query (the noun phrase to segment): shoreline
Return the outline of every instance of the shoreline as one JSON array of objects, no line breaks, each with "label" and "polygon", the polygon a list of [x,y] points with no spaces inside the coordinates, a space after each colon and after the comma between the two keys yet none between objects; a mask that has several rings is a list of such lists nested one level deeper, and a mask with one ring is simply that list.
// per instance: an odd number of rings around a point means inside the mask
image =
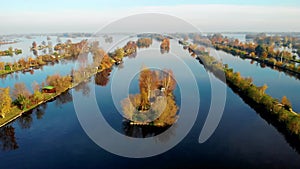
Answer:
[{"label": "shoreline", "polygon": [[[251,108],[260,107],[264,111],[256,113],[263,115],[268,116],[275,121],[277,125],[274,127],[282,126],[290,135],[298,140],[300,139],[300,114],[293,111],[292,107],[288,107],[280,102],[280,101],[265,93],[265,90],[261,90],[262,87],[256,86],[248,79],[240,75],[239,72],[235,72],[218,61],[213,57],[208,54],[197,54],[197,51],[189,50],[191,55],[196,55],[196,59],[209,71],[217,78],[226,84],[226,85],[243,99],[246,99],[252,102],[251,106],[249,105]],[[267,121],[270,119],[264,119]]]},{"label": "shoreline", "polygon": [[[267,94],[263,93],[261,94],[261,98],[257,99],[251,96],[250,96],[248,92],[249,88],[254,88],[257,95],[258,93],[259,95],[259,91],[258,87],[252,84],[247,88],[244,89],[239,86],[235,81],[235,77],[230,78],[230,74],[234,74],[234,72],[229,69],[215,65],[212,60],[215,60],[214,58],[210,56],[198,56],[199,60],[199,62],[203,65],[219,79],[222,81],[230,88],[242,98],[246,98],[255,103],[255,105],[263,108],[265,112],[258,112],[256,113],[267,115],[269,115],[276,120],[277,123],[285,127],[286,131],[300,139],[300,114],[294,112],[292,108],[286,109],[278,100]],[[223,71],[225,76],[224,80],[221,76],[220,78],[218,74],[219,71]],[[260,101],[265,97],[270,99],[270,101],[268,102]],[[239,83],[243,82],[247,83],[245,78],[241,76],[241,82]],[[208,57],[208,59],[212,59],[208,61],[204,58]],[[296,126],[295,128],[291,128],[291,126]]]},{"label": "shoreline", "polygon": [[20,110],[17,112],[10,112],[8,117],[7,117],[0,119],[1,123],[0,121],[0,128],[6,125],[15,120],[21,116],[25,113],[32,110],[41,105],[47,103],[52,100],[53,100],[57,97],[70,90],[74,88],[85,81],[90,78],[94,75],[103,71],[103,69],[100,69],[93,73],[89,76],[83,80],[79,82],[74,84],[63,91],[59,93],[51,94],[49,94],[50,96],[44,100],[24,110],[17,108],[17,106],[12,107],[12,111],[14,111],[16,109]]},{"label": "shoreline", "polygon": [[[263,64],[267,65],[269,68],[274,69],[274,67],[278,69],[275,69],[275,70],[284,72],[285,73],[295,77],[299,79],[300,79],[300,71],[296,70],[296,68],[292,69],[288,68],[288,66],[281,65],[277,65],[277,64],[272,62],[268,59],[261,59],[258,57],[252,57],[247,53],[242,53],[245,52],[245,51],[237,49],[233,47],[230,47],[237,53],[232,53],[232,51],[227,50],[226,46],[218,44],[214,45],[213,44],[214,48],[218,51],[222,51],[226,53],[230,54],[236,57],[238,57],[242,59],[249,59],[257,62]],[[299,63],[297,62],[293,61],[296,63]],[[236,52],[239,51],[241,52]]]}]

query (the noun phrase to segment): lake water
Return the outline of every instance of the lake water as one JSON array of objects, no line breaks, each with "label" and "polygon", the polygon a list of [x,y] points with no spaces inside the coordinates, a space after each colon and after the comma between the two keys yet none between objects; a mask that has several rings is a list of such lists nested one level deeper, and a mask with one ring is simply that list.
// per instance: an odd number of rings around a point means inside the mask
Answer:
[{"label": "lake water", "polygon": [[269,67],[264,67],[259,63],[253,62],[249,59],[244,60],[238,57],[236,57],[228,53],[222,51],[218,51],[214,49],[211,49],[210,54],[213,56],[219,56],[222,60],[223,64],[227,64],[236,71],[240,72],[242,76],[247,77],[252,77],[255,85],[261,86],[267,83],[268,87],[266,93],[277,99],[281,100],[282,96],[287,96],[291,102],[295,111],[300,113],[300,96],[299,98],[300,92],[300,80],[297,80],[296,78],[285,73],[274,70]]},{"label": "lake water", "polygon": [[[139,50],[136,58],[126,58],[124,65],[113,69],[106,85],[102,82],[95,84],[94,77],[84,85],[70,91],[56,100],[39,107],[31,113],[23,116],[0,130],[0,168],[12,169],[21,168],[300,168],[300,155],[296,148],[300,143],[293,143],[274,127],[265,120],[228,87],[225,109],[219,125],[213,135],[205,142],[201,144],[198,141],[199,135],[203,126],[211,104],[211,85],[207,71],[180,46],[177,42],[172,40],[170,53],[160,54],[159,43],[155,41],[151,48]],[[134,159],[117,156],[106,151],[94,143],[83,130],[77,118],[72,99],[72,95],[93,99],[91,91],[95,91],[97,103],[108,123],[117,131],[128,136],[133,134],[124,130],[123,119],[117,110],[119,105],[114,106],[111,91],[112,83],[123,83],[122,79],[115,79],[117,75],[129,72],[144,65],[148,66],[155,65],[156,68],[167,69],[180,64],[180,58],[192,71],[196,79],[200,96],[200,105],[197,119],[189,134],[174,148],[160,155],[142,159]],[[269,88],[267,92],[275,97],[283,94],[288,96],[294,104],[296,110],[300,110],[294,102],[298,95],[297,85],[298,80],[286,76],[268,68],[263,69],[246,61],[219,52],[224,63],[228,63],[235,71],[240,71],[243,76],[250,76],[254,78],[255,84],[268,84]],[[176,80],[185,81],[187,86],[191,83],[180,69],[173,70]],[[128,90],[130,94],[139,93],[137,75],[133,80]],[[134,135],[152,135],[155,131],[147,130],[137,127],[135,131],[141,131]],[[2,87],[13,84],[15,79],[7,77],[0,85]],[[36,81],[40,82],[50,72],[44,72],[40,76],[36,74],[27,77],[36,77]],[[180,89],[175,89],[176,103],[180,106]],[[128,91],[120,91],[120,99],[128,96]],[[26,80],[25,75],[20,74],[20,80]],[[56,71],[62,69],[55,64]],[[292,92],[292,88],[297,91]],[[189,99],[193,99],[192,94]],[[100,137],[108,137],[104,135]]]}]

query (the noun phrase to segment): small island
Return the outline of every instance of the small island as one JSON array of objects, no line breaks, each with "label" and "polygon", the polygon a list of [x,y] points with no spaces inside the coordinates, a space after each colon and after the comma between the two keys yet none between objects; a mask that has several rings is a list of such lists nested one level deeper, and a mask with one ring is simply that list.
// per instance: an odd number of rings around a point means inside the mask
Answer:
[{"label": "small island", "polygon": [[157,70],[151,70],[145,66],[140,73],[139,82],[140,94],[131,95],[123,100],[121,102],[123,110],[124,116],[130,125],[150,126],[161,127],[165,127],[173,125],[177,120],[178,117],[177,112],[179,108],[176,104],[175,99],[173,92],[176,87],[176,82],[173,77],[173,72],[170,70],[159,71]]}]

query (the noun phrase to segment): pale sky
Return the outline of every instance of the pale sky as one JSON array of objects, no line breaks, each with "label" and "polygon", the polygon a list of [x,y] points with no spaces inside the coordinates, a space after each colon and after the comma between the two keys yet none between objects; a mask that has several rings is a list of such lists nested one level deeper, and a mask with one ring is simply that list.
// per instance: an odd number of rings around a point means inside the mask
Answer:
[{"label": "pale sky", "polygon": [[122,18],[130,15],[150,12],[168,14],[182,19],[194,25],[203,32],[228,31],[251,31],[260,32],[264,31],[271,32],[300,32],[300,1],[296,0],[275,0],[269,1],[253,0],[249,1],[245,0],[227,0],[223,1],[219,0],[176,0],[110,0],[106,1],[96,0],[86,0],[82,1],[76,0],[51,0],[47,1],[33,0],[10,0],[8,1],[0,2],[1,10],[0,17],[1,23],[0,30],[0,34],[25,33],[41,33],[64,32],[95,32],[105,25]]}]

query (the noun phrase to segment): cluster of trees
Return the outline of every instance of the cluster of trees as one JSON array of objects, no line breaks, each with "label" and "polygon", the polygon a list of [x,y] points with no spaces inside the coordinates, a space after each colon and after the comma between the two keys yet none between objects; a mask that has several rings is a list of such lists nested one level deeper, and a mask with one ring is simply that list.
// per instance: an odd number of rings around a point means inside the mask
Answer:
[{"label": "cluster of trees", "polygon": [[141,38],[137,40],[137,46],[140,48],[146,48],[150,47],[151,44],[152,46],[152,39],[150,38]]},{"label": "cluster of trees", "polygon": [[20,49],[16,49],[18,48],[12,49],[14,48],[10,47],[6,50],[2,51],[0,49],[0,56],[13,56],[14,54],[17,55],[22,54],[22,50]]},{"label": "cluster of trees", "polygon": [[[32,86],[33,93],[30,92],[24,83],[16,83],[11,91],[12,95],[10,93],[10,88],[0,88],[0,97],[1,101],[0,106],[0,115],[3,119],[4,118],[6,114],[11,112],[12,111],[13,111],[13,107],[16,106],[20,109],[23,110],[35,105],[44,100],[47,99],[49,94],[45,93],[42,92],[41,89],[45,84],[39,85],[38,83],[34,82],[33,81]],[[61,76],[58,74],[54,74],[56,75],[48,76],[46,80],[46,84],[52,86],[56,89],[56,92],[60,93],[65,91],[71,87],[72,85],[72,80],[71,76]],[[14,110],[14,111],[18,111],[19,110]]]},{"label": "cluster of trees", "polygon": [[256,103],[263,106],[266,110],[276,117],[278,121],[285,125],[288,131],[292,132],[291,133],[299,136],[300,132],[300,116],[292,111],[292,105],[291,103],[286,96],[283,96],[281,102],[277,100],[266,94],[265,93],[266,88],[267,90],[267,85],[265,85],[261,87],[256,87],[249,78],[242,78],[238,72],[233,74],[232,70],[226,70],[226,76],[227,82],[234,86],[232,87],[238,88],[241,92],[241,93],[245,95]]},{"label": "cluster of trees", "polygon": [[2,100],[0,106],[0,114],[2,118],[6,118],[4,116],[12,111],[14,106],[18,106],[21,110],[25,109],[39,101],[43,100],[42,94],[40,91],[39,86],[35,81],[33,84],[34,93],[33,94],[29,91],[24,83],[17,83],[15,84],[13,89],[10,94],[10,88],[0,88],[0,99]]},{"label": "cluster of trees", "polygon": [[46,81],[47,85],[49,85],[55,87],[56,91],[60,93],[68,89],[72,86],[72,77],[70,76],[62,76],[58,74],[55,74],[51,76],[47,76]]},{"label": "cluster of trees", "polygon": [[[275,66],[281,69],[286,70],[297,73],[300,73],[300,65],[296,66],[296,62],[291,62],[291,56],[290,52],[283,51],[279,52],[280,51],[275,52],[275,57],[270,57],[273,56],[272,52],[268,52],[268,48],[265,48],[259,45],[253,50],[255,51],[250,53],[250,54],[246,51],[227,46],[219,45],[215,45],[215,46],[217,50],[222,50],[226,52],[230,53],[235,56],[238,56],[242,58],[247,58],[255,60],[261,63],[263,63],[272,67]],[[256,57],[259,56],[261,57]]]},{"label": "cluster of trees", "polygon": [[56,63],[61,59],[77,59],[81,50],[85,51],[84,49],[89,47],[86,47],[87,42],[88,41],[84,40],[76,44],[75,42],[74,45],[71,41],[67,41],[64,45],[60,44],[65,47],[63,47],[63,52],[61,55],[57,53],[52,54],[48,54],[37,56],[35,57],[37,58],[30,57],[26,58],[28,59],[22,58],[17,61],[13,63],[7,62],[9,63],[1,62],[0,63],[0,74],[5,74],[14,72],[22,70],[29,69],[30,67],[39,68],[47,64],[48,63]]},{"label": "cluster of trees", "polygon": [[168,38],[164,38],[161,43],[160,47],[162,51],[167,51],[167,53],[170,49],[170,40]]},{"label": "cluster of trees", "polygon": [[234,41],[237,43],[231,44],[225,44],[223,40],[218,39],[219,41],[215,40],[214,45],[217,50],[222,50],[226,52],[230,53],[235,56],[239,56],[239,57],[252,59],[272,67],[276,66],[280,69],[285,70],[296,73],[300,73],[300,65],[296,66],[295,59],[295,55],[294,55],[290,52],[285,50],[281,51],[277,50],[277,51],[274,50],[274,46],[269,46],[265,44],[243,43],[241,43],[237,40]]},{"label": "cluster of trees", "polygon": [[144,67],[140,74],[139,82],[139,86],[141,95],[141,104],[139,108],[139,110],[145,110],[149,109],[150,105],[150,98],[154,96],[152,94],[151,92],[156,89],[158,89],[163,90],[163,91],[166,96],[171,94],[175,88],[176,86],[176,82],[174,79],[172,70],[165,70],[161,72],[156,70],[152,71],[148,68]]},{"label": "cluster of trees", "polygon": [[136,43],[136,42],[133,41],[129,41],[123,48],[125,54],[124,55],[124,56],[129,57],[132,55],[135,55],[137,51],[137,47],[138,47]]},{"label": "cluster of trees", "polygon": [[[273,36],[268,36],[264,33],[260,33],[260,34],[255,35],[250,38],[256,43],[261,45],[265,44],[271,46],[275,45],[277,46],[290,47],[292,48],[295,44],[299,42],[299,39],[295,37],[285,35],[281,36],[277,35]],[[247,36],[248,38],[250,37],[248,36]]]},{"label": "cluster of trees", "polygon": [[[36,67],[38,68],[46,64],[46,61],[50,61],[49,56],[45,55],[41,56],[39,56],[35,58],[29,57],[26,59],[22,58],[17,61],[13,63],[7,62],[9,63],[1,62],[0,63],[0,74],[5,74],[26,69],[28,69],[31,67]],[[52,60],[54,59],[51,56]]]},{"label": "cluster of trees", "polygon": [[104,50],[99,47],[99,42],[93,42],[90,48],[90,50],[93,55],[93,61],[94,66],[99,67],[101,71],[102,70],[109,69],[114,65],[114,63],[121,63],[124,57],[129,57],[136,54],[137,48],[137,46],[135,42],[133,41],[129,41],[125,46],[121,48],[117,48],[114,52],[110,53],[106,53]]},{"label": "cluster of trees", "polygon": [[[51,98],[51,97],[61,93],[67,90],[73,86],[72,84],[76,79],[78,84],[79,83],[85,80],[93,74],[96,70],[91,67],[93,66],[88,66],[72,72],[72,76],[68,75],[66,76],[62,76],[58,74],[53,75],[46,78],[46,82],[40,85],[34,81],[32,85],[33,93],[29,91],[24,83],[16,83],[12,91],[11,90],[12,95],[10,95],[10,88],[0,88],[0,97],[1,101],[0,106],[0,115],[3,119],[7,113],[16,113],[16,114],[20,113],[20,110],[24,110],[29,108],[41,102]],[[43,93],[40,89],[46,85],[44,84],[55,87],[55,93]],[[19,109],[15,109],[16,105]]]},{"label": "cluster of trees", "polygon": [[42,41],[40,45],[39,45],[34,41],[32,44],[31,50],[42,50],[48,48],[52,48],[52,42],[50,41],[48,41],[48,46],[45,41]]},{"label": "cluster of trees", "polygon": [[[64,43],[59,43],[54,46],[54,50],[59,52],[61,56],[61,57],[68,58],[73,58],[77,59],[80,53],[81,54],[82,54],[90,52],[90,48],[92,48],[88,46],[88,44],[87,40],[83,40],[77,43],[71,43],[73,42],[69,39]],[[56,55],[58,55],[58,53],[53,53]]]},{"label": "cluster of trees", "polygon": [[[221,49],[227,52],[234,54],[238,54],[242,52],[243,52],[244,55],[249,55],[253,57],[257,57],[262,59],[273,58],[274,58],[279,61],[288,63],[291,61],[295,60],[295,55],[291,52],[284,50],[283,51],[275,50],[275,43],[270,43],[270,41],[265,42],[264,40],[263,43],[256,42],[252,43],[247,43],[239,42],[239,40],[238,39],[232,40],[225,37],[225,38],[220,34],[211,37],[210,39],[212,43],[217,49]],[[265,39],[271,38],[275,38],[271,36],[270,36],[263,38]]]},{"label": "cluster of trees", "polygon": [[209,70],[214,73],[218,78],[223,71],[223,75],[225,72],[226,80],[227,84],[233,88],[237,89],[236,91],[250,99],[254,102],[262,107],[272,115],[277,118],[278,122],[282,123],[286,127],[289,132],[298,136],[300,135],[300,116],[292,111],[292,106],[290,101],[284,95],[280,103],[277,99],[273,98],[267,94],[265,92],[268,87],[266,84],[260,87],[255,86],[251,78],[243,78],[239,72],[234,72],[225,65],[225,67],[220,63],[218,63],[216,59],[208,55],[202,55],[198,57],[200,57],[201,61],[205,66]]},{"label": "cluster of trees", "polygon": [[204,47],[196,45],[197,44],[190,44],[190,45],[185,47],[184,49],[186,49],[192,54],[190,55],[194,57],[198,55],[208,55],[208,53]]},{"label": "cluster of trees", "polygon": [[173,74],[171,70],[165,70],[162,72],[156,71],[152,71],[146,67],[141,71],[139,81],[140,93],[135,95],[131,95],[127,98],[122,101],[122,106],[125,118],[129,120],[134,122],[138,122],[147,124],[151,124],[155,126],[166,126],[174,124],[177,119],[177,113],[178,107],[174,99],[173,92],[176,86],[176,82],[173,78]]}]

